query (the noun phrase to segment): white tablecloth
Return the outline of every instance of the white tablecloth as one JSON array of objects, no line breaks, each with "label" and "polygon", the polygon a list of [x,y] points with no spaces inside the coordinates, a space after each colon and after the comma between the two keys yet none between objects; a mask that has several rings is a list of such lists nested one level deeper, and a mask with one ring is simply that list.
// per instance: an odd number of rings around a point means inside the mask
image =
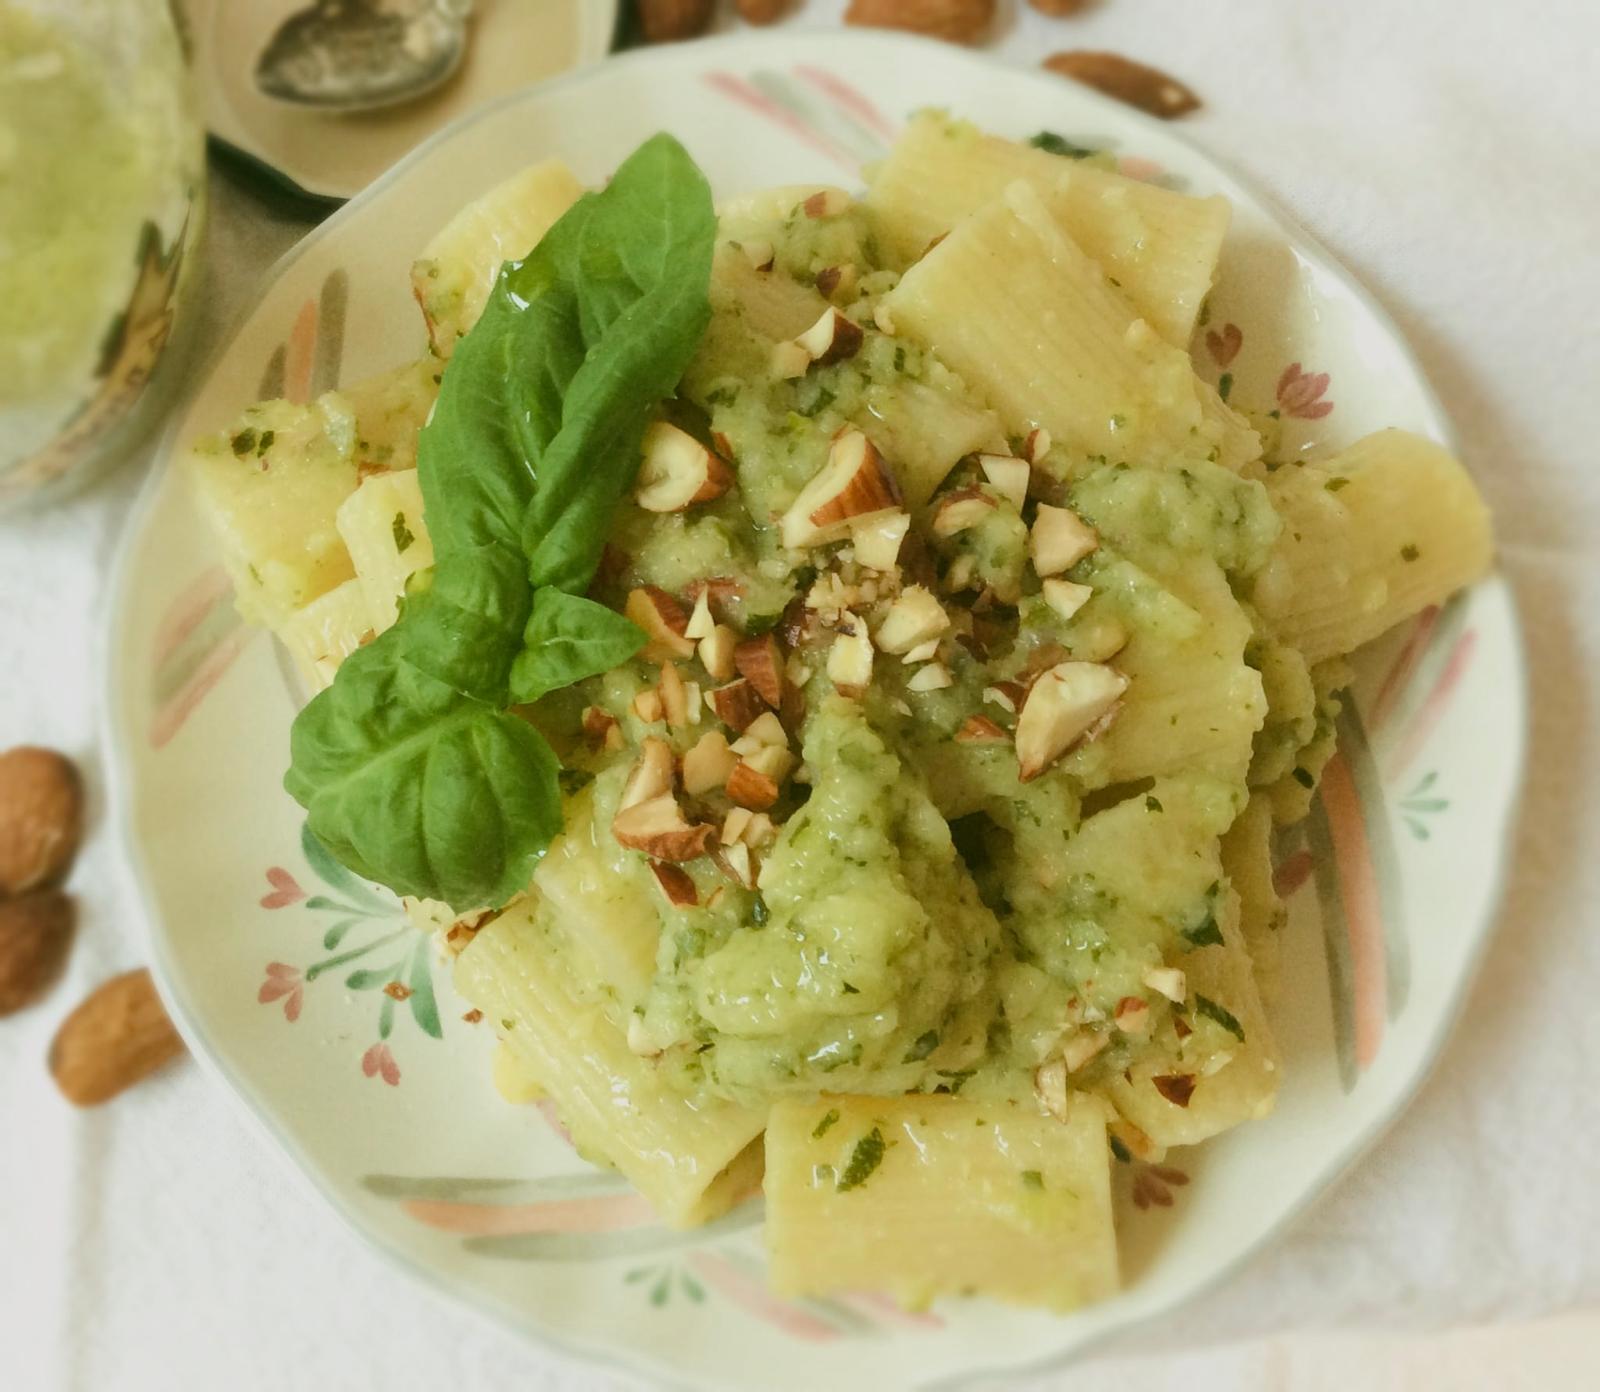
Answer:
[{"label": "white tablecloth", "polygon": [[[1593,0],[1405,0],[1286,1],[1106,0],[1077,21],[1051,21],[1005,0],[993,50],[1029,66],[1058,47],[1106,47],[1156,63],[1189,81],[1207,101],[1184,131],[1255,179],[1360,273],[1399,320],[1458,422],[1468,457],[1497,512],[1505,566],[1518,589],[1535,679],[1532,761],[1509,898],[1466,1020],[1416,1104],[1364,1163],[1285,1240],[1181,1317],[1122,1341],[1073,1374],[1074,1388],[1286,1385],[1288,1362],[1196,1351],[1213,1341],[1270,1331],[1483,1321],[1600,1303],[1600,1193],[1592,1179],[1600,1138],[1600,692],[1600,350],[1600,124],[1593,90],[1600,12]],[[105,842],[93,719],[101,702],[96,645],[108,558],[144,466],[135,464],[82,498],[37,517],[0,521],[0,743],[45,742],[77,755],[89,774],[95,823],[73,884],[83,915],[68,979],[44,1005],[0,1023],[0,1388],[602,1388],[603,1378],[559,1363],[419,1290],[360,1245],[254,1135],[213,1081],[186,1062],[99,1112],[74,1113],[55,1096],[42,1063],[53,1025],[90,984],[142,958],[132,906],[119,902]],[[254,278],[305,226],[220,177],[216,185],[208,343],[245,301]],[[832,23],[839,0],[814,0],[790,23]]]}]

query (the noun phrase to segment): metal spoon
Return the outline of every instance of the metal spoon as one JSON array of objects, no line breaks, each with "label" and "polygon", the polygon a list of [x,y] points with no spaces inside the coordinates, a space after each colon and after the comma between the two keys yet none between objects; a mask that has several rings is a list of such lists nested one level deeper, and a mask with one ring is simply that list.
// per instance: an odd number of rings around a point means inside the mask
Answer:
[{"label": "metal spoon", "polygon": [[381,0],[316,0],[281,23],[257,60],[254,79],[262,92],[275,99],[331,111],[361,111],[409,101],[437,87],[455,72],[466,49],[466,24],[475,0],[405,0],[398,8]]}]

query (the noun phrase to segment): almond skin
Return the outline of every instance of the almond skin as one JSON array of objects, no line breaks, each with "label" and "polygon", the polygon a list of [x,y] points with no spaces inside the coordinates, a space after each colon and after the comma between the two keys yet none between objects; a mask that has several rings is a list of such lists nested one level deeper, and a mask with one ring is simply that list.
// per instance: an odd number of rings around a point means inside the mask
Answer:
[{"label": "almond skin", "polygon": [[764,25],[772,23],[781,17],[789,0],[735,0],[735,7],[741,18],[752,25]]},{"label": "almond skin", "polygon": [[776,709],[782,705],[785,661],[776,639],[769,633],[755,638],[746,639],[737,645],[734,656],[736,670],[748,681],[769,707]]},{"label": "almond skin", "polygon": [[742,678],[725,686],[713,689],[709,694],[709,699],[718,719],[740,734],[768,708],[752,683]]},{"label": "almond skin", "polygon": [[741,759],[728,779],[725,790],[731,801],[754,811],[763,811],[774,805],[778,798],[779,787],[774,779]]},{"label": "almond skin", "polygon": [[16,895],[61,881],[69,871],[80,843],[82,826],[82,787],[74,765],[55,751],[33,747],[17,747],[0,754],[0,895]]},{"label": "almond skin", "polygon": [[996,9],[995,0],[853,0],[844,17],[847,24],[860,26],[901,29],[956,43],[973,43],[979,40],[992,23]]},{"label": "almond skin", "polygon": [[37,1001],[57,979],[69,953],[75,916],[72,901],[59,891],[49,888],[0,903],[0,1016],[11,1014]]},{"label": "almond skin", "polygon": [[1162,119],[1174,119],[1198,109],[1201,103],[1197,95],[1185,85],[1162,71],[1109,52],[1075,50],[1053,54],[1043,61],[1047,69],[1096,89],[1104,94]]},{"label": "almond skin", "polygon": [[649,867],[664,895],[673,906],[678,908],[695,907],[698,903],[697,893],[693,879],[677,865],[651,860]]},{"label": "almond skin", "polygon": [[92,1106],[106,1101],[170,1062],[184,1051],[184,1043],[166,1014],[147,969],[138,969],[110,979],[93,992],[61,1025],[51,1045],[48,1058],[50,1070],[62,1095],[78,1106]]},{"label": "almond skin", "polygon": [[708,28],[715,10],[714,0],[637,0],[637,10],[642,36],[647,43],[669,42],[697,37]]}]

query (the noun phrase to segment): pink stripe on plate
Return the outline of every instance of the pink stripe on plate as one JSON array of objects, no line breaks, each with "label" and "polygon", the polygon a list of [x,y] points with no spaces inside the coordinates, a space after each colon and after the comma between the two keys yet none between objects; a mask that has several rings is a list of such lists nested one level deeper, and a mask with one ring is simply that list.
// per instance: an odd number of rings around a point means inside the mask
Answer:
[{"label": "pink stripe on plate", "polygon": [[1329,827],[1350,948],[1356,1061],[1359,1067],[1366,1068],[1376,1056],[1383,1038],[1387,987],[1383,921],[1375,872],[1365,822],[1350,769],[1343,756],[1336,753],[1326,766],[1321,783],[1321,799]]},{"label": "pink stripe on plate", "polygon": [[658,1218],[643,1195],[625,1193],[515,1205],[476,1204],[441,1200],[409,1200],[400,1205],[408,1215],[429,1226],[454,1233],[478,1236],[499,1236],[549,1232],[576,1233],[610,1232],[652,1225]]},{"label": "pink stripe on plate", "polygon": [[1388,761],[1384,772],[1389,779],[1398,778],[1419,754],[1448,708],[1453,695],[1470,664],[1477,642],[1477,630],[1468,628],[1459,637],[1436,681],[1421,706],[1402,732]]},{"label": "pink stripe on plate", "polygon": [[814,1342],[828,1341],[839,1337],[839,1330],[800,1308],[773,1295],[766,1289],[759,1274],[748,1273],[713,1253],[703,1251],[692,1254],[688,1263],[709,1285],[748,1313],[795,1337]]},{"label": "pink stripe on plate", "polygon": [[853,174],[859,172],[859,163],[804,121],[769,99],[749,84],[727,73],[711,72],[703,76],[706,84],[731,100],[767,118],[819,152],[843,166]]},{"label": "pink stripe on plate", "polygon": [[317,333],[317,309],[315,301],[307,300],[301,307],[290,333],[287,344],[284,394],[286,399],[297,404],[306,402],[309,398],[315,355],[314,351]]},{"label": "pink stripe on plate", "polygon": [[1392,712],[1394,704],[1407,685],[1438,624],[1442,609],[1436,605],[1423,610],[1418,616],[1411,632],[1382,683],[1365,722],[1369,738],[1376,734]]},{"label": "pink stripe on plate", "polygon": [[828,96],[841,108],[887,140],[894,140],[897,135],[896,128],[873,104],[866,96],[837,76],[825,70],[800,64],[794,69],[794,73]]},{"label": "pink stripe on plate", "polygon": [[152,714],[148,735],[152,748],[160,750],[176,735],[204,698],[216,686],[253,635],[255,630],[241,627],[229,635],[206,657],[190,680],[165,704],[156,708]]},{"label": "pink stripe on plate", "polygon": [[152,642],[152,665],[158,669],[194,630],[204,621],[219,600],[231,594],[231,583],[225,571],[218,565],[197,574],[171,603],[160,621]]},{"label": "pink stripe on plate", "polygon": [[868,1291],[852,1293],[842,1298],[845,1302],[880,1320],[886,1324],[925,1329],[943,1329],[946,1322],[939,1316],[927,1311],[908,1311],[886,1294]]}]

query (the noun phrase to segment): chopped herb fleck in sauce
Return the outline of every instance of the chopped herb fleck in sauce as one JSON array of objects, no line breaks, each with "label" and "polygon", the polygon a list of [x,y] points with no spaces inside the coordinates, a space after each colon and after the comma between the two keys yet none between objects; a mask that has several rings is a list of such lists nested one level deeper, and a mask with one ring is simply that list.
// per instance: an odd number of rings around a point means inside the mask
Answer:
[{"label": "chopped herb fleck in sauce", "polygon": [[886,1145],[880,1129],[876,1127],[857,1141],[843,1173],[839,1176],[836,1186],[837,1192],[845,1192],[863,1185],[881,1164],[886,1149]]},{"label": "chopped herb fleck in sauce", "polygon": [[1036,1190],[1044,1190],[1044,1181],[1041,1171],[1029,1169],[1022,1172],[1021,1178],[1024,1186]]},{"label": "chopped herb fleck in sauce", "polygon": [[1196,1013],[1212,1020],[1234,1035],[1243,1043],[1245,1037],[1243,1029],[1237,1018],[1223,1006],[1203,995],[1196,994]]},{"label": "chopped herb fleck in sauce", "polygon": [[402,554],[407,551],[416,539],[408,526],[403,512],[397,512],[393,518],[392,527],[392,534],[397,553]]},{"label": "chopped herb fleck in sauce", "polygon": [[812,1133],[813,1139],[818,1139],[825,1135],[828,1130],[840,1120],[840,1111],[836,1108],[831,1108],[818,1122]]}]

